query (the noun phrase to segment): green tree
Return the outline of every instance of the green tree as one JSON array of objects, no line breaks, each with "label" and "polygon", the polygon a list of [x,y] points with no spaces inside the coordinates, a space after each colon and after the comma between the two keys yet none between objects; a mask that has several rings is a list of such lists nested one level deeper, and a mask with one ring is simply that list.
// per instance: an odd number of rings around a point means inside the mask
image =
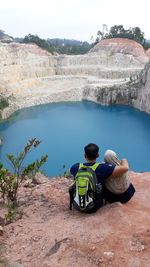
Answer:
[{"label": "green tree", "polygon": [[63,40],[58,41],[60,40],[54,40],[56,41],[52,43],[54,44],[51,44],[49,39],[47,40],[42,39],[40,38],[36,35],[28,34],[30,35],[25,36],[24,40],[23,38],[23,43],[34,43],[36,44],[43,49],[47,50],[47,51],[52,53],[56,52],[62,54],[84,54],[90,50],[91,46],[89,43],[85,42],[79,42],[79,44],[61,44],[63,43],[59,42]]},{"label": "green tree", "polygon": [[126,30],[123,25],[115,25],[110,28],[109,32],[108,33],[107,25],[103,24],[103,30],[97,32],[96,42],[100,41],[101,39],[112,38],[126,38],[134,40],[138,42],[144,46],[145,43],[144,34],[139,27],[130,27],[130,28]]},{"label": "green tree", "polygon": [[144,40],[144,42],[143,46],[145,50],[149,49],[150,47],[150,42],[146,40]]},{"label": "green tree", "polygon": [[25,37],[22,42],[25,43],[34,43],[36,44],[43,49],[47,50],[49,52],[53,52],[53,48],[46,40],[42,39],[37,35],[34,35],[30,34],[26,36]]},{"label": "green tree", "polygon": [[133,39],[141,44],[143,44],[145,39],[144,38],[144,31],[143,33],[139,27],[133,27],[135,28],[131,28],[131,32],[133,36]]},{"label": "green tree", "polygon": [[123,37],[125,33],[125,29],[124,29],[123,25],[115,25],[111,27],[108,35],[109,38]]},{"label": "green tree", "polygon": [[21,185],[23,181],[25,181],[27,176],[31,176],[33,180],[35,175],[40,169],[43,164],[47,161],[48,155],[42,156],[40,160],[37,160],[25,167],[23,165],[25,159],[29,153],[38,147],[41,142],[35,138],[30,140],[29,140],[27,144],[24,148],[22,152],[17,156],[16,156],[12,154],[7,155],[7,158],[10,163],[12,167],[13,171],[11,172],[4,168],[2,164],[0,164],[0,193],[1,193],[4,200],[5,201],[10,205],[11,202],[14,206],[17,206],[17,194],[19,186]]},{"label": "green tree", "polygon": [[106,39],[108,36],[108,28],[106,24],[103,24],[102,26],[102,30],[99,30],[97,33],[96,42],[95,40],[96,43],[103,39]]}]

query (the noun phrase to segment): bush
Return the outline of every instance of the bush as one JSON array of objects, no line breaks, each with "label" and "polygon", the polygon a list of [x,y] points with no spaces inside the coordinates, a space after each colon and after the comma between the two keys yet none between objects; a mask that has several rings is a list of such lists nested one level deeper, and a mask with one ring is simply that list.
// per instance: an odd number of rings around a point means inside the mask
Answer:
[{"label": "bush", "polygon": [[2,110],[6,107],[8,107],[9,103],[8,105],[8,100],[3,98],[3,99],[0,100],[0,110]]},{"label": "bush", "polygon": [[4,201],[5,202],[8,209],[8,212],[7,217],[13,217],[15,208],[17,207],[17,194],[19,186],[25,181],[28,176],[32,177],[33,180],[35,178],[35,174],[39,171],[42,165],[47,161],[48,155],[42,156],[40,160],[37,160],[33,162],[25,167],[23,167],[23,164],[25,159],[29,152],[33,151],[34,149],[38,147],[41,142],[35,138],[30,140],[29,140],[27,144],[24,148],[22,152],[17,156],[15,156],[11,154],[7,155],[7,158],[11,164],[12,168],[13,168],[13,172],[11,172],[4,168],[2,162],[0,165],[0,192]]}]

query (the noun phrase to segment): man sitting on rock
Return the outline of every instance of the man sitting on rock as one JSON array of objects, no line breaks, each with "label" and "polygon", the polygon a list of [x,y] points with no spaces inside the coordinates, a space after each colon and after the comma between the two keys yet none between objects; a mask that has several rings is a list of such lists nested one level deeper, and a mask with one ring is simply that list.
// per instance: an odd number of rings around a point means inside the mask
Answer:
[{"label": "man sitting on rock", "polygon": [[[116,165],[108,163],[102,162],[104,163],[96,163],[96,161],[99,156],[99,148],[96,144],[92,143],[91,143],[84,147],[84,154],[86,162],[82,164],[78,163],[75,164],[71,167],[70,172],[73,176],[76,181],[76,176],[80,168],[81,165],[81,167],[85,166],[89,168],[93,168],[95,172],[97,179],[97,183],[102,185],[102,187],[104,187],[106,179],[111,176],[112,177],[115,179],[115,178],[124,174],[129,170],[129,166],[127,160],[125,159],[122,160],[120,164],[121,165]],[[100,202],[96,201],[96,204],[92,211],[93,212],[100,208],[101,204]]]}]

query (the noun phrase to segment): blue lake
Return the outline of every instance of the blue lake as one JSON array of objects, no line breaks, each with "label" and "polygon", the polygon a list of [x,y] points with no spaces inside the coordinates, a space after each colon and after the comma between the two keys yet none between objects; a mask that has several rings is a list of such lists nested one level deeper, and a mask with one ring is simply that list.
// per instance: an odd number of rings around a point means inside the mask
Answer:
[{"label": "blue lake", "polygon": [[116,151],[121,158],[125,157],[129,160],[130,168],[135,171],[150,171],[150,115],[133,108],[119,105],[115,106],[103,106],[90,102],[80,102],[55,103],[28,108],[15,113],[10,119],[0,123],[0,135],[3,139],[3,144],[0,148],[0,159],[8,168],[9,166],[5,155],[11,153],[17,154],[21,151],[28,140],[35,137],[40,140],[42,140],[42,142],[38,148],[28,156],[26,163],[28,163],[36,159],[45,154],[48,154],[48,161],[43,167],[47,175],[51,176],[63,173],[63,165],[66,165],[66,171],[74,162],[84,161],[83,149],[86,144],[93,142],[99,145],[100,149],[100,156],[99,160],[103,162],[103,156],[106,149],[111,149]]}]

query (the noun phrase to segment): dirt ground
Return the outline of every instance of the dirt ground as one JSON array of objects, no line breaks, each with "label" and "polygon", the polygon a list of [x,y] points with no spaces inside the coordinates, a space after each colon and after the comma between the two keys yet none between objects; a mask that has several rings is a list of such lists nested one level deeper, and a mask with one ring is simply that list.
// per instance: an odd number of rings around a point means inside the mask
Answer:
[{"label": "dirt ground", "polygon": [[[127,204],[115,203],[106,205],[93,214],[82,214],[75,210],[69,211],[68,187],[70,182],[65,178],[57,178],[50,180],[43,184],[37,185],[33,187],[21,187],[19,194],[19,202],[20,218],[16,221],[10,224],[4,226],[4,231],[0,238],[0,266],[23,267],[94,267],[98,266],[103,267],[111,266],[116,267],[150,267],[150,261],[150,200],[149,188],[150,184],[150,173],[143,173],[139,174],[133,173],[131,175],[132,181],[135,186],[136,192],[133,198]],[[1,202],[0,211],[0,216],[3,217],[5,212]],[[9,264],[2,263],[2,258],[6,260]]]}]

